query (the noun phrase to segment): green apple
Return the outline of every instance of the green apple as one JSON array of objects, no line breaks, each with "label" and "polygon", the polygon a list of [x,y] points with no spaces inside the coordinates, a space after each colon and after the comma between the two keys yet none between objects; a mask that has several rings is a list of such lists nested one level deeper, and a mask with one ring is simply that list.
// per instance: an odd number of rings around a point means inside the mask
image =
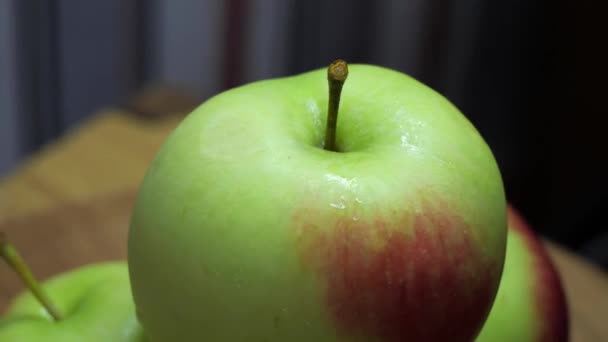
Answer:
[{"label": "green apple", "polygon": [[509,342],[513,341],[526,342],[563,342],[568,341],[569,323],[568,310],[562,285],[557,271],[546,250],[537,236],[524,219],[511,205],[508,209],[509,227],[505,266],[498,293],[488,319],[476,341],[481,342]]},{"label": "green apple", "polygon": [[129,272],[138,318],[152,341],[471,341],[479,331],[494,300],[503,266],[506,243],[506,205],[502,180],[493,154],[474,126],[443,96],[403,73],[372,65],[352,65],[346,84],[347,65],[338,61],[328,68],[283,78],[254,82],[216,95],[191,112],[167,138],[144,178],[132,215],[128,247]]},{"label": "green apple", "polygon": [[6,342],[37,341],[101,341],[144,341],[142,331],[137,321],[130,291],[127,265],[123,262],[107,262],[109,263],[90,264],[54,277],[43,285],[65,315],[56,322],[29,292],[21,294],[12,303],[7,314],[0,319],[0,341]]},{"label": "green apple", "polygon": [[[137,320],[130,289],[127,265],[125,261],[116,261],[90,264],[52,277],[43,284],[44,290],[36,283],[33,292],[23,292],[12,301],[6,314],[0,317],[0,342],[50,342],[54,341],[69,342],[96,342],[119,341],[140,342],[144,341],[143,332]],[[28,269],[26,278],[33,279]],[[42,296],[42,303],[34,296]],[[55,305],[50,304],[49,297],[54,300]],[[53,309],[47,309],[48,304]]]}]

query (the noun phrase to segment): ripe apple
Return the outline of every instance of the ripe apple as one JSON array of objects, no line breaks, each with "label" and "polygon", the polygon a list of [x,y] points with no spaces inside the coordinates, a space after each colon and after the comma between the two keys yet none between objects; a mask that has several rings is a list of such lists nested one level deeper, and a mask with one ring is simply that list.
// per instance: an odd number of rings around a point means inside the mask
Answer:
[{"label": "ripe apple", "polygon": [[474,126],[443,96],[403,73],[372,65],[351,65],[338,60],[326,71],[321,69],[290,77],[255,82],[218,94],[198,107],[170,134],[147,172],[134,207],[129,235],[128,258],[132,289],[139,318],[148,336],[155,341],[471,341],[480,330],[495,296],[503,266],[506,243],[506,205],[502,180],[493,154]]},{"label": "ripe apple", "polygon": [[513,341],[526,342],[563,342],[568,341],[569,323],[568,310],[562,285],[558,273],[546,250],[537,236],[524,219],[513,207],[509,206],[508,210],[509,230],[505,264],[503,274],[496,299],[489,316],[476,342],[509,342]]},{"label": "ripe apple", "polygon": [[[12,301],[6,314],[0,318],[0,342],[50,342],[54,341],[69,342],[95,341],[104,342],[110,341],[141,342],[145,340],[142,329],[137,320],[130,290],[128,271],[126,262],[108,262],[89,264],[52,277],[43,284],[44,290],[35,280],[13,249],[4,244],[0,240],[0,256],[5,257],[10,264],[16,260],[18,274],[25,279],[32,292],[23,292]],[[53,299],[56,306],[50,303],[49,297]]]}]

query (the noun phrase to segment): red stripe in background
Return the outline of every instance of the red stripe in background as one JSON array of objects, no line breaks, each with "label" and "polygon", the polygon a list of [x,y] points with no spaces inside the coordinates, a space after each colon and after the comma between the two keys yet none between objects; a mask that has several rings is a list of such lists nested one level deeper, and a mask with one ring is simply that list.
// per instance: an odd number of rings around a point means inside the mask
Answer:
[{"label": "red stripe in background", "polygon": [[242,80],[243,66],[243,61],[242,57],[244,52],[244,32],[246,21],[246,1],[242,0],[226,0],[225,17],[224,55],[223,72],[223,87],[226,89],[239,85]]}]

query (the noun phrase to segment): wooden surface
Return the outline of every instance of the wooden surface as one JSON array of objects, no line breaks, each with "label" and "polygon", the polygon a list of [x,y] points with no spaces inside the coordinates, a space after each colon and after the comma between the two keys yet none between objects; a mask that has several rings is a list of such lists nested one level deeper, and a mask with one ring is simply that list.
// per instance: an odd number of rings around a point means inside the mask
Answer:
[{"label": "wooden surface", "polygon": [[[139,118],[117,110],[109,110],[98,114],[57,141],[33,156],[0,182],[0,230],[4,230],[19,248],[38,276],[43,279],[62,271],[91,262],[114,259],[124,259],[126,255],[126,237],[132,204],[138,187],[146,170],[162,141],[181,119],[180,115],[161,115],[152,119]],[[557,246],[547,243],[548,250],[557,266],[565,286],[571,315],[572,342],[608,341],[608,279],[606,274],[576,256]],[[5,308],[9,299],[21,290],[21,285],[5,266],[0,266],[0,313]]]}]

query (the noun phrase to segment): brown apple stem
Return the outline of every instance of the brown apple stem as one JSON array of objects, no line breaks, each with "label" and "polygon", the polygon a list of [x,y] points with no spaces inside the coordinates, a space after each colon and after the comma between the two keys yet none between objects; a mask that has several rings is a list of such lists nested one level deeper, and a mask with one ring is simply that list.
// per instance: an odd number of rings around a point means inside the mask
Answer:
[{"label": "brown apple stem", "polygon": [[8,240],[5,233],[0,231],[0,257],[5,260],[8,264],[18,275],[34,296],[56,322],[62,319],[62,315],[43,290],[39,283],[35,278],[27,265],[16,249]]},{"label": "brown apple stem", "polygon": [[338,59],[331,63],[328,68],[327,78],[328,76],[329,91],[327,121],[324,149],[331,151],[336,151],[336,137],[337,119],[341,94],[343,85],[348,75],[348,66],[345,61]]}]

